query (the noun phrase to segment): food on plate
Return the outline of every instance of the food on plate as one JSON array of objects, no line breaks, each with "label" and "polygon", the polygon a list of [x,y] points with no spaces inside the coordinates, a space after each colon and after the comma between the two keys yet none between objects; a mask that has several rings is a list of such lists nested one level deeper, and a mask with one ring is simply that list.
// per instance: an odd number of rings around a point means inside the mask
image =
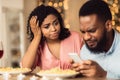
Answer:
[{"label": "food on plate", "polygon": [[30,72],[32,70],[28,68],[14,68],[10,67],[6,67],[4,68],[0,68],[0,73],[6,73],[4,72],[13,73],[23,73]]},{"label": "food on plate", "polygon": [[69,69],[64,70],[59,68],[53,68],[49,70],[42,70],[37,73],[40,74],[73,74],[78,73],[76,71]]}]

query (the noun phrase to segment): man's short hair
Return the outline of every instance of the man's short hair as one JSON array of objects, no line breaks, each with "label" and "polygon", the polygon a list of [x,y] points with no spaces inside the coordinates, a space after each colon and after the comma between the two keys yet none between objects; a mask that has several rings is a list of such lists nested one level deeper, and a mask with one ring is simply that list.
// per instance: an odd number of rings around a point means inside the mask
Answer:
[{"label": "man's short hair", "polygon": [[93,14],[96,14],[100,20],[104,21],[105,22],[108,20],[112,20],[112,17],[110,9],[107,3],[102,0],[90,0],[88,1],[83,5],[79,11],[79,16],[85,16]]}]

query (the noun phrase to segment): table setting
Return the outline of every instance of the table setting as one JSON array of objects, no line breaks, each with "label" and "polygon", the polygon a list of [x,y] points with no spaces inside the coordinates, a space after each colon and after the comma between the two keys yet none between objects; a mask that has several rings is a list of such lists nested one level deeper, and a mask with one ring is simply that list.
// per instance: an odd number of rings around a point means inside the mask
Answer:
[{"label": "table setting", "polygon": [[62,70],[58,68],[54,68],[49,70],[41,70],[38,68],[32,71],[31,69],[25,68],[15,68],[7,67],[5,68],[0,68],[0,80],[114,80],[116,79],[112,79],[100,78],[101,77],[97,78],[88,78],[80,76],[79,73],[72,70]]}]

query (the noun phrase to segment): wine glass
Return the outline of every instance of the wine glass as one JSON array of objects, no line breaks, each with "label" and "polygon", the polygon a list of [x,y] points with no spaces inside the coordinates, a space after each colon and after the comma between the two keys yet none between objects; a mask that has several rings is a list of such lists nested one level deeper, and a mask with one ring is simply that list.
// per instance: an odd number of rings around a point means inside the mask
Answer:
[{"label": "wine glass", "polygon": [[4,50],[3,52],[3,44],[1,40],[0,42],[0,58],[2,58]]}]

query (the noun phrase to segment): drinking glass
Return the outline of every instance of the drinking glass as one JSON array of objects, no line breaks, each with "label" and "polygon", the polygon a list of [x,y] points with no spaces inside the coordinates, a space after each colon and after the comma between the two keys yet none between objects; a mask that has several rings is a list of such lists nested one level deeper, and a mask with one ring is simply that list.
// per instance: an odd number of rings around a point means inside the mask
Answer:
[{"label": "drinking glass", "polygon": [[2,58],[4,50],[3,52],[3,44],[1,40],[0,42],[0,58]]}]

